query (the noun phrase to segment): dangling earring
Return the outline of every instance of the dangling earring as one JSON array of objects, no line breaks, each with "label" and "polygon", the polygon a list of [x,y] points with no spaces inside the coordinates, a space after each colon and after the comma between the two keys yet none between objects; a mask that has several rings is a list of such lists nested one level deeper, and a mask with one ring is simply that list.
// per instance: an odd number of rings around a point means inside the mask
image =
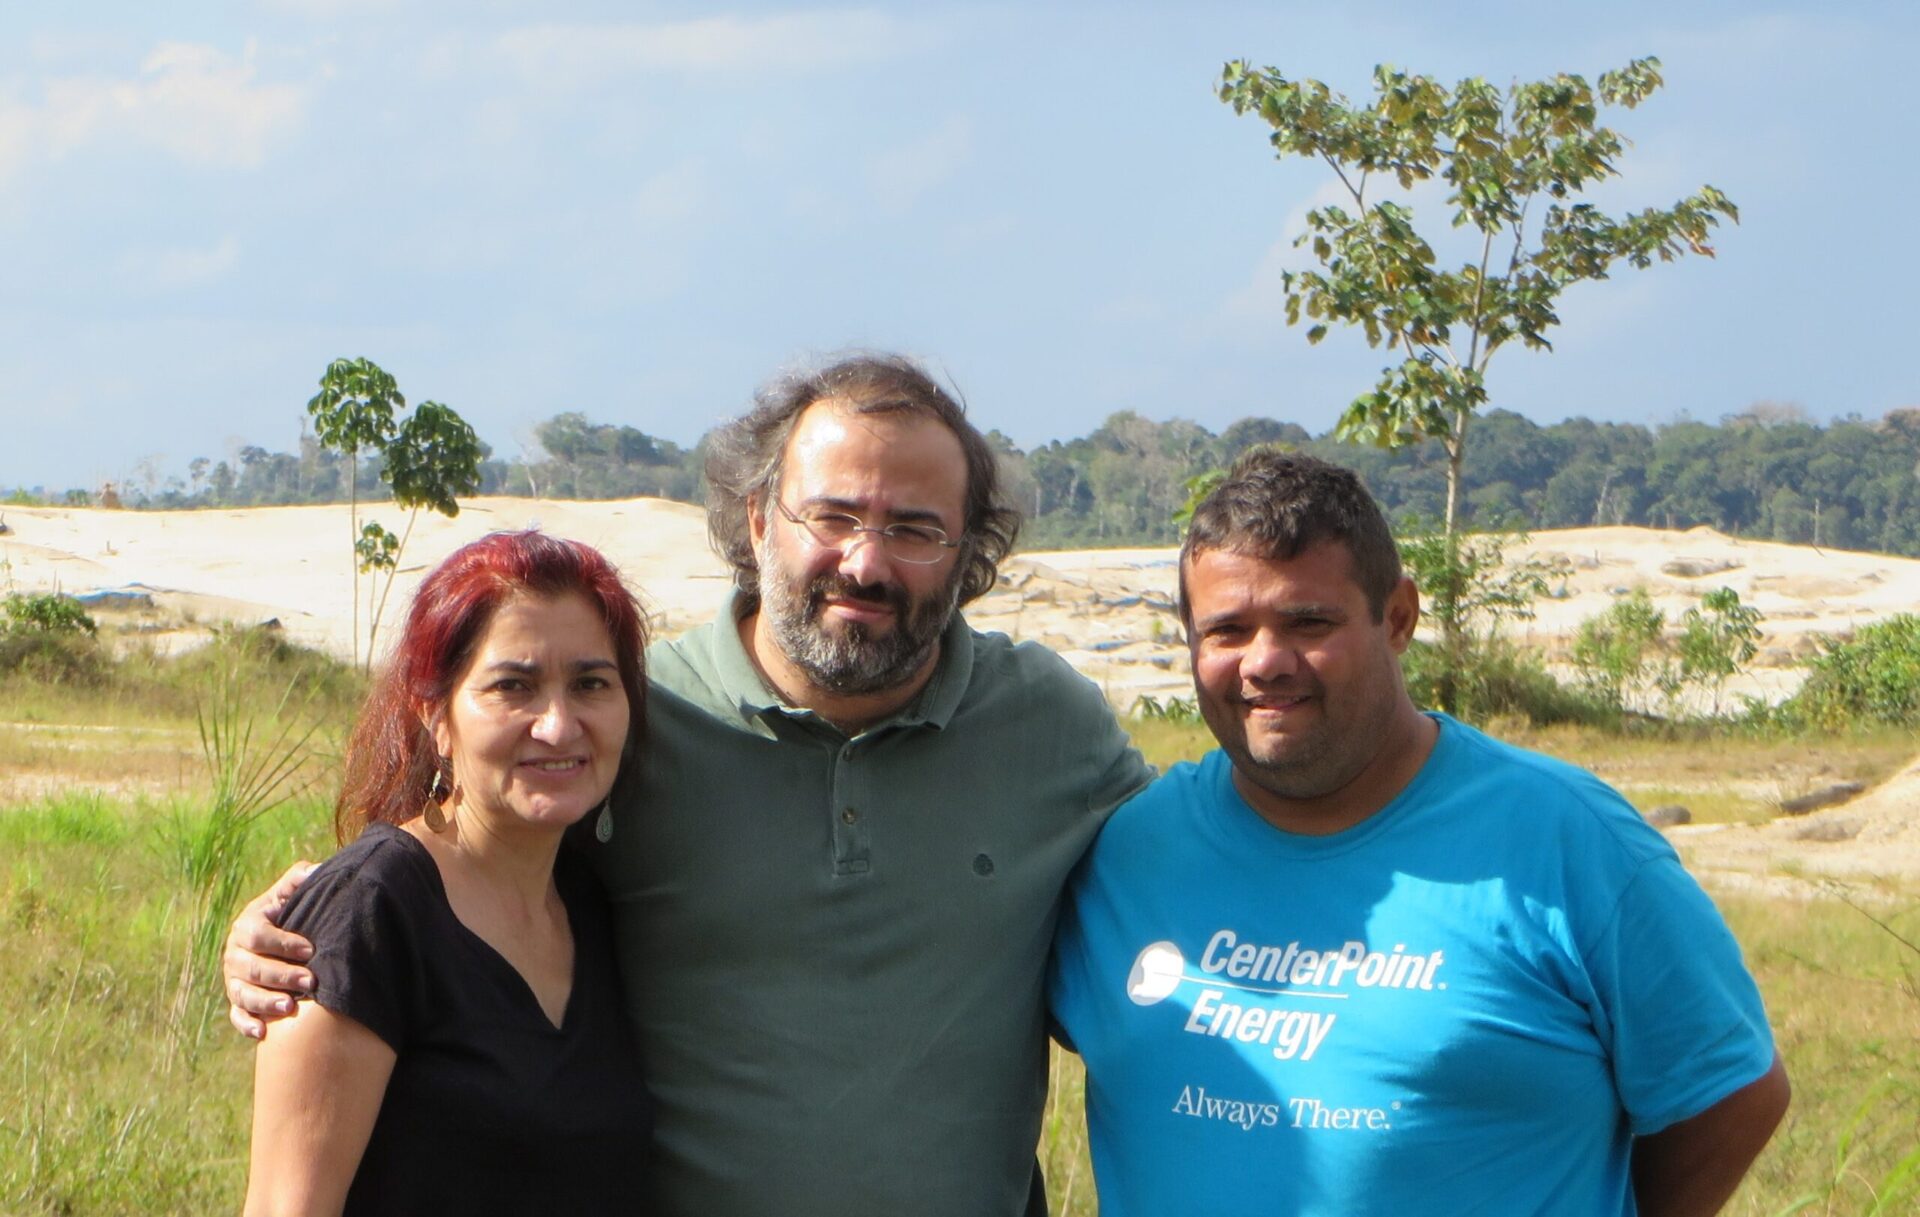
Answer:
[{"label": "dangling earring", "polygon": [[444,831],[447,825],[444,805],[456,793],[451,778],[451,764],[450,757],[441,756],[438,761],[428,801],[422,812],[426,825],[430,831],[437,833]]}]

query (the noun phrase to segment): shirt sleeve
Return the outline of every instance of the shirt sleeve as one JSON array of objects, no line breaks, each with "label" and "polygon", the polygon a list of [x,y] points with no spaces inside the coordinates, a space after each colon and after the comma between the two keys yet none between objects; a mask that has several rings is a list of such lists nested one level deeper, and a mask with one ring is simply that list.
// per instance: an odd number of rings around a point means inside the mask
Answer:
[{"label": "shirt sleeve", "polygon": [[1078,729],[1085,732],[1094,747],[1086,771],[1092,779],[1088,787],[1088,809],[1103,819],[1153,781],[1157,774],[1133,745],[1131,739],[1098,689],[1080,677],[1079,705],[1075,707],[1079,717]]},{"label": "shirt sleeve", "polygon": [[369,866],[326,866],[316,871],[298,890],[282,918],[283,927],[312,941],[315,953],[309,965],[315,976],[314,1000],[330,1011],[353,1019],[370,1029],[398,1053],[406,1040],[410,991],[418,974],[413,930],[393,881]]},{"label": "shirt sleeve", "polygon": [[1616,1086],[1636,1137],[1647,1135],[1702,1112],[1761,1076],[1772,1066],[1774,1045],[1758,990],[1742,961],[1739,946],[1713,903],[1675,857],[1648,859],[1627,884],[1611,922],[1585,954],[1600,1006],[1600,1035],[1608,1045]]}]

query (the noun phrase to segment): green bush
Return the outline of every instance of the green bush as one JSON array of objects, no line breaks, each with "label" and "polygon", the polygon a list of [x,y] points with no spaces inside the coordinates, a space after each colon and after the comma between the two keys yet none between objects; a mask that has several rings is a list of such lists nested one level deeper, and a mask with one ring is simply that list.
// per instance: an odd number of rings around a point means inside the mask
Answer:
[{"label": "green bush", "polygon": [[1828,730],[1840,730],[1862,725],[1920,727],[1920,616],[1904,614],[1862,629],[1851,640],[1821,640],[1823,653],[1812,662],[1813,671],[1798,693],[1780,709],[1793,721]]},{"label": "green bush", "polygon": [[[1562,685],[1547,672],[1538,654],[1521,650],[1498,638],[1477,643],[1456,675],[1457,715],[1468,722],[1483,723],[1498,717],[1522,717],[1537,725],[1568,723],[1588,725],[1612,724],[1618,718],[1608,707],[1582,691]],[[1401,659],[1408,691],[1417,705],[1436,707],[1445,663],[1438,647],[1416,640]]]},{"label": "green bush", "polygon": [[51,634],[96,634],[96,624],[77,600],[56,593],[28,594],[15,593],[7,596],[0,608],[5,617],[0,626],[7,633],[37,632]]},{"label": "green bush", "polygon": [[1664,615],[1652,602],[1645,588],[1637,588],[1611,605],[1607,611],[1580,623],[1570,656],[1589,695],[1618,713],[1627,709],[1628,703],[1646,692],[1650,685],[1663,685],[1666,666],[1662,659]]}]

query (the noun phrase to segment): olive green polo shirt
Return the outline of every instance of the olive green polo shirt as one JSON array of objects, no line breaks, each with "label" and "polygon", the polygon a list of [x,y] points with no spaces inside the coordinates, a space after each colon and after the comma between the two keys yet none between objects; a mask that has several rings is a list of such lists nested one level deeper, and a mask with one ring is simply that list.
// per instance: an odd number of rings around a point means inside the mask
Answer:
[{"label": "olive green polo shirt", "polygon": [[732,598],[715,622],[649,651],[648,742],[592,855],[612,901],[620,966],[657,1110],[648,1213],[677,1217],[1017,1217],[1045,1212],[1034,1154],[1046,1094],[1043,977],[1063,885],[1111,809],[1152,778],[1096,689],[1046,648],[971,631],[956,614],[931,682],[902,713],[850,738],[811,712],[784,706],[762,683],[739,638]]}]

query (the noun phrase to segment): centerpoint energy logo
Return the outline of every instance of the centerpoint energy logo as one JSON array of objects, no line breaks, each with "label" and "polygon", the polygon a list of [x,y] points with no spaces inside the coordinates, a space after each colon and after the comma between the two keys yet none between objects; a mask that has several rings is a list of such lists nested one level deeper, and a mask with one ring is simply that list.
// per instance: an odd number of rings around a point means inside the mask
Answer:
[{"label": "centerpoint energy logo", "polygon": [[1136,1005],[1146,1006],[1156,1004],[1174,993],[1185,978],[1185,960],[1177,945],[1167,941],[1160,941],[1143,948],[1136,959],[1127,981],[1127,994]]},{"label": "centerpoint energy logo", "polygon": [[[1197,961],[1197,974],[1189,972],[1185,954],[1173,941],[1156,941],[1140,949],[1126,983],[1126,994],[1137,1007],[1160,1004],[1189,983],[1199,989],[1181,1029],[1191,1034],[1269,1047],[1276,1058],[1310,1060],[1336,1023],[1337,1015],[1320,1004],[1348,1000],[1356,990],[1383,989],[1430,991],[1447,987],[1437,977],[1446,960],[1441,950],[1415,954],[1400,943],[1385,951],[1372,950],[1361,940],[1349,940],[1332,949],[1305,949],[1297,939],[1280,946],[1246,942],[1228,928],[1212,933]],[[1303,1009],[1280,1008],[1285,1004],[1304,1003]]]}]

